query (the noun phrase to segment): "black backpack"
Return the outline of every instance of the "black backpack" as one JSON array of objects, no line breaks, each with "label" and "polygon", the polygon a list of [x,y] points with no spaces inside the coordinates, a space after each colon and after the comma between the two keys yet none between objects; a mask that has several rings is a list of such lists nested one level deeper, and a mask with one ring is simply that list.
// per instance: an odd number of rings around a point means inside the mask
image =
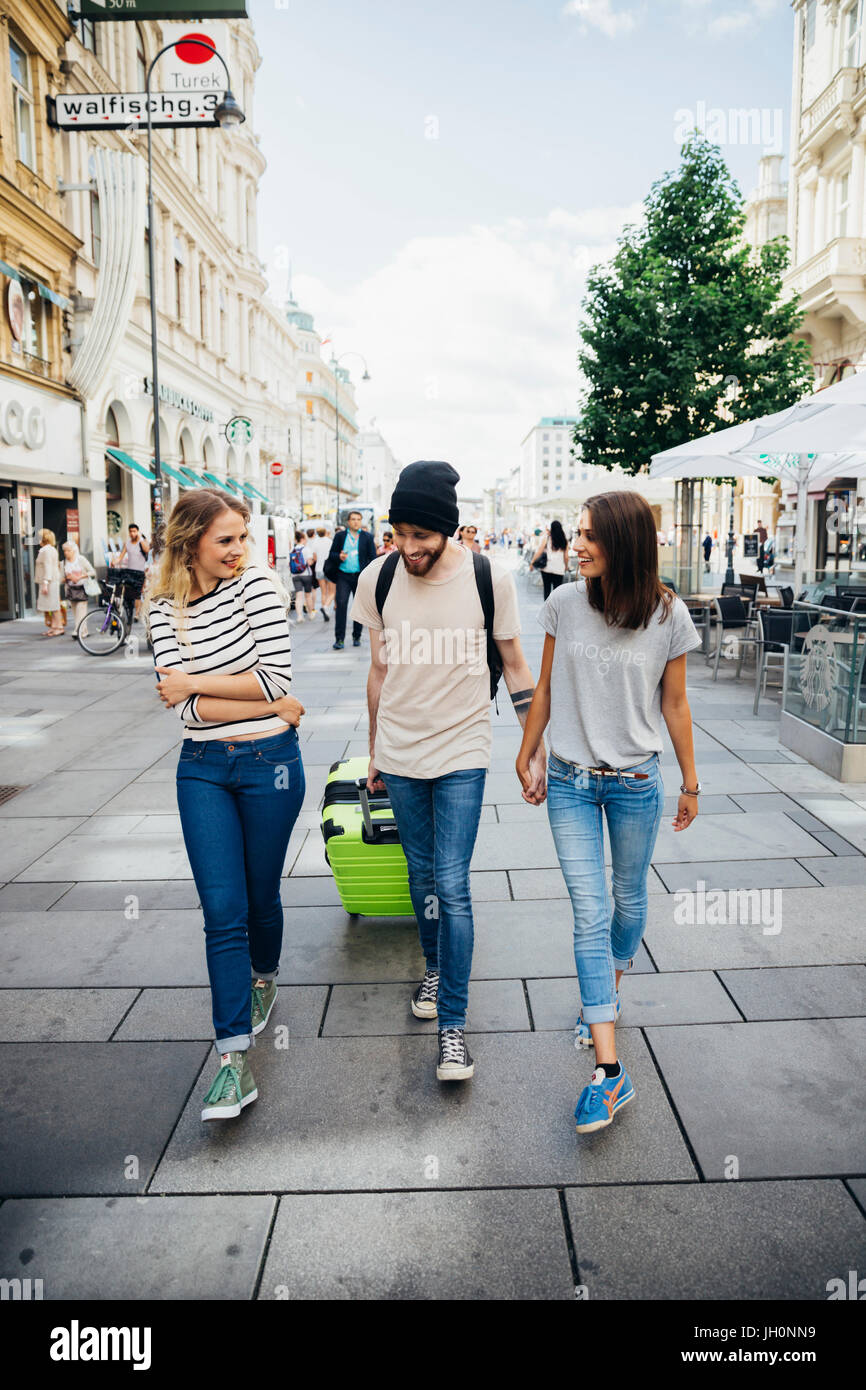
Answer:
[{"label": "black backpack", "polygon": [[[503,669],[501,657],[493,637],[493,630],[495,610],[491,568],[488,557],[473,551],[471,555],[476,585],[483,612],[486,635],[487,661],[490,677],[490,699],[495,699]],[[401,553],[395,550],[386,557],[377,578],[375,593],[375,600],[378,613],[382,616],[384,604],[387,598]]]}]

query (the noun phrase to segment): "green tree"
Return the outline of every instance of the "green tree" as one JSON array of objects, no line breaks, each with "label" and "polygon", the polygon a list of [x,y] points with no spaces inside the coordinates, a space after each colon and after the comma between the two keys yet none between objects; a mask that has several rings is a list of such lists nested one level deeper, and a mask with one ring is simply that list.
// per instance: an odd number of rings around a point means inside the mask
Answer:
[{"label": "green tree", "polygon": [[812,379],[808,346],[792,338],[803,317],[795,298],[782,302],[782,278],[788,259],[787,238],[776,238],[755,252],[743,242],[744,200],[718,149],[696,133],[683,146],[681,167],[654,184],[645,202],[644,223],[626,228],[612,262],[594,269],[588,278],[578,362],[590,386],[573,439],[587,462],[634,473],[648,466],[653,454],[710,431],[785,407],[809,391]]}]

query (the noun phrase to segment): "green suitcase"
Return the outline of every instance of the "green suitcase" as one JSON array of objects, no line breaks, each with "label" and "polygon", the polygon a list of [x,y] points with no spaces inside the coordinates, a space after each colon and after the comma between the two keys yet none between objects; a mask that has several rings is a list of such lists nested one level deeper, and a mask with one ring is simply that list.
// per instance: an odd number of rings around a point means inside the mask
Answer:
[{"label": "green suitcase", "polygon": [[351,914],[371,916],[414,916],[408,885],[408,871],[395,820],[386,793],[368,794],[366,787],[369,758],[357,757],[333,764],[326,784],[322,814],[322,831],[325,843],[325,858],[330,866],[345,910]]}]

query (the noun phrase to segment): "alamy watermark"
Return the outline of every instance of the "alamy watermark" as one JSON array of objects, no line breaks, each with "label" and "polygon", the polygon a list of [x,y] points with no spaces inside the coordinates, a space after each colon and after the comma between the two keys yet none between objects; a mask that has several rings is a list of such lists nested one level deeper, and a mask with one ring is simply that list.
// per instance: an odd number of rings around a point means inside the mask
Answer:
[{"label": "alamy watermark", "polygon": [[695,891],[682,890],[675,893],[673,919],[677,925],[697,925],[722,926],[729,925],[762,926],[762,935],[778,935],[782,927],[782,889],[736,889],[707,891],[706,881],[698,879]]},{"label": "alamy watermark", "polygon": [[674,113],[674,139],[677,144],[683,144],[695,130],[715,145],[747,145],[760,146],[766,154],[782,153],[783,119],[782,108],[734,108],[708,107],[705,101],[699,100],[695,109],[681,108]]},{"label": "alamy watermark", "polygon": [[468,628],[413,628],[408,620],[403,620],[399,628],[385,627],[382,634],[385,645],[385,659],[388,665],[465,665],[471,674],[480,675],[486,671],[486,633],[484,629]]}]

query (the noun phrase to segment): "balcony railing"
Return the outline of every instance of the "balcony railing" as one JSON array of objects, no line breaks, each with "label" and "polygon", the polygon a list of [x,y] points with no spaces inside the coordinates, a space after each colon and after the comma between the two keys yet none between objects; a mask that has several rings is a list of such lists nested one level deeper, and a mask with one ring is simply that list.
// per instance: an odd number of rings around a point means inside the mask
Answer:
[{"label": "balcony railing", "polygon": [[847,237],[836,239],[801,265],[787,279],[786,283],[788,288],[802,295],[809,289],[832,275],[864,275],[866,271],[866,239]]},{"label": "balcony railing", "polygon": [[850,103],[863,85],[861,68],[840,68],[828,85],[802,113],[802,143],[806,143],[812,135],[831,115],[841,104]]}]

